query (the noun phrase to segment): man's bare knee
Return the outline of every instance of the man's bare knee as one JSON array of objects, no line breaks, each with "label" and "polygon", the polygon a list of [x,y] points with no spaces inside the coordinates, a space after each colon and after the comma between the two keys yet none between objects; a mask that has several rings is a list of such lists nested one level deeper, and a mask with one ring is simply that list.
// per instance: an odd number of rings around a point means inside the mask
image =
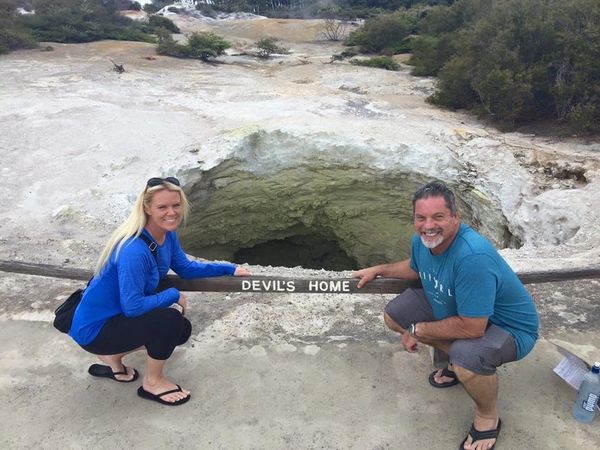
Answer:
[{"label": "man's bare knee", "polygon": [[471,379],[475,376],[477,376],[477,374],[465,368],[454,363],[452,366],[453,370],[458,378],[461,382],[469,381]]},{"label": "man's bare knee", "polygon": [[453,366],[453,370],[456,374],[458,378],[463,384],[475,379],[480,378],[488,378],[496,374],[490,375],[485,375],[474,372],[465,368],[454,363]]},{"label": "man's bare knee", "polygon": [[385,312],[384,313],[384,321],[387,326],[392,330],[401,333],[403,333],[405,330],[398,324]]}]

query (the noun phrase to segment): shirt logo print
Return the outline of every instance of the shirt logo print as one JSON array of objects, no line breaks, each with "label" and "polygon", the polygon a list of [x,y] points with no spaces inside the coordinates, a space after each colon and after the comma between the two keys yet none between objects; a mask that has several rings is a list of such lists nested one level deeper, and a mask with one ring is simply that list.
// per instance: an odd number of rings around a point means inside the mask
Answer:
[{"label": "shirt logo print", "polygon": [[443,297],[454,297],[454,292],[449,288],[444,288],[444,285],[430,272],[419,272],[421,280],[428,281],[429,286],[429,290],[433,290],[431,293],[432,300],[439,304],[444,305],[447,303],[447,299]]}]

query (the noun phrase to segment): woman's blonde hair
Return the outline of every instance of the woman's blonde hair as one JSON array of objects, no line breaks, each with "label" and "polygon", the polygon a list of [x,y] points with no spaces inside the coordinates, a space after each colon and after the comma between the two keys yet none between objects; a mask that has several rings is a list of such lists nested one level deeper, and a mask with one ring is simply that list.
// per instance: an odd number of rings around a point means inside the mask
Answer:
[{"label": "woman's blonde hair", "polygon": [[174,184],[163,180],[161,184],[151,187],[147,187],[138,195],[133,208],[128,218],[114,231],[104,249],[96,265],[94,275],[98,275],[107,263],[111,255],[116,248],[115,260],[121,249],[127,240],[132,237],[137,237],[142,233],[147,221],[147,216],[144,208],[149,207],[155,194],[163,189],[180,193],[182,217],[182,223],[186,222],[189,212],[189,203],[182,189],[178,186]]}]

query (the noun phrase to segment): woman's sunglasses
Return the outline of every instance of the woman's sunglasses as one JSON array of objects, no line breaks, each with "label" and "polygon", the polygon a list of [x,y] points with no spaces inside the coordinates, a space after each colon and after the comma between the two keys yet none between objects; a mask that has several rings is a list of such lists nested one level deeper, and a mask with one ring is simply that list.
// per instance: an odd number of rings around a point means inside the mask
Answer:
[{"label": "woman's sunglasses", "polygon": [[180,187],[180,183],[178,179],[174,177],[161,178],[157,177],[152,177],[154,178],[150,178],[147,182],[147,188],[158,186],[167,182],[173,184]]}]

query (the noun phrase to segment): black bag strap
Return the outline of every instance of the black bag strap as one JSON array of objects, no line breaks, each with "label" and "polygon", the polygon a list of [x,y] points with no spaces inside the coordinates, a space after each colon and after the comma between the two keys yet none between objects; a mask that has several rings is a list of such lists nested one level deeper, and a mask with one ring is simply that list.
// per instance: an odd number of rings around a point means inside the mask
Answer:
[{"label": "black bag strap", "polygon": [[158,245],[144,234],[140,234],[139,237],[141,239],[146,243],[154,258],[156,262],[156,263],[158,267],[158,260],[157,249]]}]

